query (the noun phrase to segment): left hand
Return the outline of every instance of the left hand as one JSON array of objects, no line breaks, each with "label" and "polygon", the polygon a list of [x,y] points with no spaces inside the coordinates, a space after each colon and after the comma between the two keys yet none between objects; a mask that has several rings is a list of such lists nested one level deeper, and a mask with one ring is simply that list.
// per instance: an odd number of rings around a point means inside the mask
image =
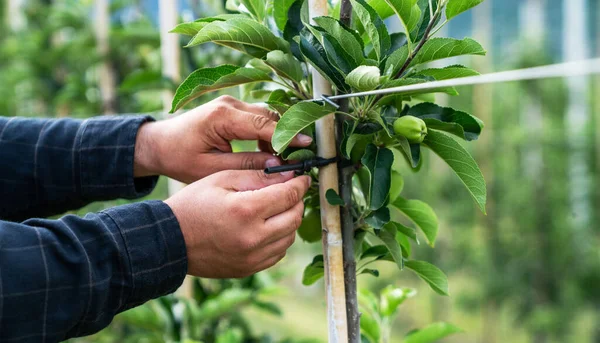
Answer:
[{"label": "left hand", "polygon": [[[146,123],[140,127],[136,141],[134,171],[135,177],[155,175],[164,175],[182,182],[191,183],[220,171],[229,170],[260,169],[281,164],[280,159],[274,156],[270,142],[279,116],[264,107],[245,103],[228,96],[223,96],[174,118],[162,121]],[[231,140],[258,140],[261,152],[232,153]],[[313,141],[308,136],[298,135],[290,145],[298,147],[307,146]]]}]

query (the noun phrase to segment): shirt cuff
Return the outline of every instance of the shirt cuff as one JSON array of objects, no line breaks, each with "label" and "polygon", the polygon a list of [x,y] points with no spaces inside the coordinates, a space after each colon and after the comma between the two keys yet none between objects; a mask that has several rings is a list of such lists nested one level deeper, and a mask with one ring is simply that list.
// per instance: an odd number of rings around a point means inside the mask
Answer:
[{"label": "shirt cuff", "polygon": [[79,171],[82,196],[84,199],[101,200],[107,200],[119,198],[134,199],[148,195],[156,185],[159,176],[134,178],[134,161],[136,137],[141,125],[149,121],[155,121],[151,116],[114,116],[87,120],[83,123],[79,133],[76,138],[75,150],[79,155]]},{"label": "shirt cuff", "polygon": [[162,201],[146,201],[140,203],[116,207],[104,211],[113,221],[121,235],[127,251],[132,288],[123,310],[136,306],[151,299],[174,292],[182,283],[187,273],[187,255],[185,243],[179,224],[170,207]]}]

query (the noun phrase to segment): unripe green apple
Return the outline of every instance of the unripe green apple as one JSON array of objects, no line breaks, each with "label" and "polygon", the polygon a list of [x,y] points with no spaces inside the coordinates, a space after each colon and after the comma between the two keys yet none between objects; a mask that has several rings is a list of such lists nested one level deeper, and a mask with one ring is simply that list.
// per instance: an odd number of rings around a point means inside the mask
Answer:
[{"label": "unripe green apple", "polygon": [[412,116],[404,116],[397,119],[394,123],[394,130],[396,134],[406,137],[409,142],[414,143],[422,143],[425,138],[427,134],[427,127],[425,123],[422,119]]},{"label": "unripe green apple", "polygon": [[322,234],[322,228],[321,223],[320,212],[312,208],[306,208],[303,219],[302,223],[297,232],[300,237],[305,241],[311,243],[321,240]]}]

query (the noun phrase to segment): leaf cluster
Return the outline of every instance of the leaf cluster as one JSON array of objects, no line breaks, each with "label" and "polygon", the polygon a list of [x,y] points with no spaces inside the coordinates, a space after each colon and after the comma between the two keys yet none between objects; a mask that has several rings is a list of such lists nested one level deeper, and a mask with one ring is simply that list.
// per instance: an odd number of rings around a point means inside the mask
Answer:
[{"label": "leaf cluster", "polygon": [[[415,272],[439,294],[448,295],[447,279],[440,270],[426,262],[410,260],[412,245],[419,242],[417,231],[421,231],[429,245],[434,246],[438,230],[438,220],[430,206],[421,201],[402,197],[398,185],[403,184],[402,169],[397,166],[404,160],[415,172],[422,167],[422,149],[429,149],[446,162],[463,183],[481,210],[485,212],[486,190],[482,174],[474,160],[458,140],[475,141],[483,129],[483,121],[465,112],[435,105],[435,93],[458,95],[457,90],[451,87],[351,99],[348,110],[341,112],[328,103],[312,100],[311,68],[316,70],[331,83],[334,93],[359,92],[478,75],[477,71],[461,65],[452,65],[442,68],[430,68],[428,63],[462,55],[485,55],[484,47],[472,39],[434,38],[435,33],[451,19],[480,3],[483,0],[351,0],[354,20],[350,26],[344,24],[334,15],[309,19],[306,0],[274,1],[271,8],[259,0],[229,0],[227,8],[237,13],[200,19],[177,26],[173,32],[191,36],[188,48],[211,42],[236,50],[248,56],[249,62],[243,67],[226,65],[200,69],[191,74],[180,86],[175,95],[172,111],[176,111],[203,94],[234,86],[242,86],[251,99],[264,102],[281,116],[272,139],[272,147],[285,159],[298,161],[316,156],[316,148],[295,150],[287,147],[298,133],[313,134],[316,120],[335,112],[346,118],[339,142],[339,150],[342,157],[352,162],[356,172],[351,203],[346,204],[337,194],[329,192],[326,198],[334,205],[349,206],[355,222],[355,245],[360,274],[378,275],[377,271],[365,267],[376,261],[392,261],[401,269],[407,268]],[[426,124],[428,133],[422,143],[411,143],[407,138],[394,132],[393,123],[402,116],[414,116]],[[304,272],[304,284],[312,284],[323,275],[323,256],[317,256]],[[403,32],[389,32],[383,20],[394,15],[402,21]],[[305,201],[307,208],[319,208],[317,189],[317,177]]]}]

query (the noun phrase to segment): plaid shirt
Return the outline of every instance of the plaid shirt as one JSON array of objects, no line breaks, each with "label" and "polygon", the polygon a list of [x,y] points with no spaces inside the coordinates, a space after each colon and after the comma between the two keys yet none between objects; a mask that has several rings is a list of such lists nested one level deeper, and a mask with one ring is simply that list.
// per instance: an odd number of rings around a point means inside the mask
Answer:
[{"label": "plaid shirt", "polygon": [[182,282],[187,270],[186,248],[178,223],[169,207],[161,201],[150,201],[117,207],[80,217],[69,215],[58,220],[28,219],[53,215],[96,201],[120,198],[132,199],[147,195],[155,186],[157,177],[133,179],[134,143],[139,126],[151,117],[118,117],[83,120],[46,120],[0,117],[0,342],[56,342],[72,337],[92,334],[107,326],[116,314],[152,299],[174,291]]}]

